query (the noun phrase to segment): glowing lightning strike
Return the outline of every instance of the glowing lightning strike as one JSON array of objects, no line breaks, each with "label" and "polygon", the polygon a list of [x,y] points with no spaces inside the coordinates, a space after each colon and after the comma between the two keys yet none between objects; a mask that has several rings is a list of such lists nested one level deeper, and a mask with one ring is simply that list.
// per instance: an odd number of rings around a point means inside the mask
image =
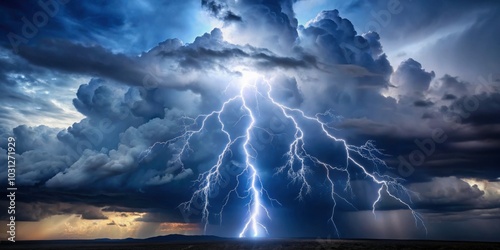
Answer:
[{"label": "glowing lightning strike", "polygon": [[[343,139],[337,138],[330,132],[333,128],[326,122],[322,121],[321,116],[332,116],[330,112],[308,116],[302,110],[284,105],[274,99],[271,95],[272,87],[269,82],[264,81],[265,93],[261,92],[255,83],[242,85],[238,94],[230,98],[222,104],[221,108],[208,114],[200,115],[195,118],[185,118],[192,123],[185,124],[185,128],[182,134],[167,141],[154,143],[141,157],[141,161],[158,145],[168,146],[175,149],[174,156],[168,163],[178,163],[181,167],[181,171],[185,171],[182,161],[182,157],[187,151],[191,150],[190,141],[194,135],[202,133],[209,119],[215,119],[220,126],[220,131],[226,136],[226,143],[215,164],[207,171],[200,174],[198,178],[199,187],[193,194],[189,201],[182,203],[179,207],[184,211],[190,211],[191,207],[200,199],[202,204],[201,213],[205,231],[209,223],[211,194],[223,180],[221,168],[225,158],[232,153],[231,148],[241,144],[244,156],[244,166],[241,171],[236,177],[237,186],[230,190],[224,199],[219,215],[221,220],[223,211],[229,200],[231,194],[235,193],[239,199],[249,199],[248,205],[248,216],[238,237],[252,236],[257,237],[268,233],[267,229],[261,221],[263,215],[271,219],[269,212],[264,203],[266,201],[280,203],[274,199],[270,198],[264,186],[258,170],[254,163],[257,157],[257,151],[252,145],[252,130],[257,129],[255,112],[260,113],[257,103],[256,112],[249,103],[249,96],[253,96],[257,102],[257,95],[262,97],[279,109],[283,116],[293,123],[294,139],[290,144],[286,155],[286,163],[277,169],[276,174],[285,173],[294,182],[300,183],[300,189],[297,198],[301,201],[306,194],[310,193],[312,188],[306,176],[311,171],[309,165],[320,167],[324,169],[330,189],[330,197],[333,204],[330,220],[339,236],[338,230],[334,220],[334,214],[338,198],[355,208],[353,204],[336,192],[332,173],[336,171],[344,173],[347,177],[344,191],[351,190],[350,168],[357,168],[378,187],[378,195],[372,206],[372,211],[374,215],[377,204],[381,201],[383,192],[388,195],[410,210],[417,226],[420,221],[427,233],[423,218],[413,208],[398,195],[402,194],[412,201],[409,192],[401,183],[402,179],[380,174],[379,167],[389,167],[376,155],[383,155],[370,140],[361,146],[350,145]],[[307,151],[304,138],[305,133],[300,124],[305,121],[311,122],[320,128],[323,135],[328,139],[343,146],[345,151],[345,161],[342,166],[335,166],[321,160]],[[234,138],[226,128],[226,124],[221,117],[228,105],[234,103],[241,103],[241,108],[245,113],[236,123],[240,122],[246,115],[250,120],[245,129],[245,133]],[[241,195],[238,190],[241,177],[246,177],[248,186],[245,190],[245,195]],[[370,162],[373,166],[373,171],[369,171],[358,159]],[[253,90],[255,95],[248,95],[249,89]],[[293,168],[298,165],[298,170]]]},{"label": "glowing lightning strike", "polygon": [[[251,225],[254,237],[259,236],[259,227],[265,230],[266,233],[268,233],[266,227],[258,220],[262,210],[265,211],[267,217],[270,218],[268,211],[265,206],[261,202],[261,196],[266,192],[262,187],[262,183],[258,174],[258,172],[254,165],[250,162],[251,156],[249,149],[255,151],[250,142],[251,134],[251,130],[254,128],[255,122],[254,114],[247,104],[245,98],[243,98],[243,106],[251,116],[251,122],[246,130],[246,139],[243,147],[245,155],[245,162],[251,173],[251,184],[249,190],[247,190],[251,192],[251,201],[250,216],[241,232],[240,231],[239,237],[243,237],[248,230],[250,225]],[[240,96],[244,97],[243,96],[243,90],[245,89],[245,85],[241,90]]]},{"label": "glowing lightning strike", "polygon": [[[298,197],[299,199],[303,199],[303,194],[311,192],[311,187],[306,179],[306,175],[308,168],[305,162],[307,158],[315,165],[324,167],[327,179],[330,184],[331,190],[331,196],[333,203],[332,213],[330,219],[336,231],[337,235],[340,235],[333,219],[336,205],[335,197],[338,197],[348,204],[354,207],[350,202],[335,192],[334,181],[330,175],[330,171],[334,170],[344,172],[348,175],[345,191],[350,188],[350,175],[348,169],[350,162],[362,170],[365,175],[373,180],[375,183],[380,185],[377,198],[372,205],[374,216],[375,214],[375,206],[381,199],[383,188],[389,196],[395,199],[409,209],[414,217],[417,226],[420,221],[427,233],[427,229],[420,214],[414,211],[409,204],[396,196],[391,189],[404,192],[411,200],[408,190],[400,184],[401,179],[392,177],[387,175],[381,175],[377,172],[380,165],[388,167],[385,162],[378,158],[375,154],[382,154],[373,144],[371,141],[360,147],[347,144],[344,139],[339,139],[332,135],[328,130],[329,126],[325,123],[321,121],[318,114],[314,117],[307,116],[302,110],[287,107],[274,100],[271,96],[272,86],[268,83],[267,97],[273,104],[280,108],[284,115],[292,121],[295,127],[295,139],[290,145],[289,151],[287,153],[288,160],[286,164],[278,169],[278,173],[282,172],[288,169],[287,174],[293,181],[301,181],[302,185]],[[343,144],[347,155],[345,164],[343,168],[326,163],[313,156],[306,151],[303,137],[304,133],[297,120],[291,113],[296,113],[300,117],[317,123],[321,128],[323,133],[329,138],[335,141]],[[366,168],[351,157],[351,153],[354,153],[374,164],[376,170],[372,173],[368,172]],[[295,160],[300,161],[300,168],[297,172],[292,169]]]}]

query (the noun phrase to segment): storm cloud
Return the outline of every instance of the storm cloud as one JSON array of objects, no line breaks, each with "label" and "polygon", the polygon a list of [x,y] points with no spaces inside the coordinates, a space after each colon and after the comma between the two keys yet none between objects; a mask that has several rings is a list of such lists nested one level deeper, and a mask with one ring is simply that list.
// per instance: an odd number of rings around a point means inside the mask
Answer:
[{"label": "storm cloud", "polygon": [[[429,227],[439,228],[439,224],[483,218],[498,222],[499,195],[500,99],[498,81],[495,77],[471,78],[469,74],[482,65],[466,66],[486,57],[488,66],[499,47],[491,42],[497,34],[476,36],[488,25],[494,27],[499,6],[489,1],[481,1],[476,5],[465,1],[432,3],[426,1],[405,5],[406,15],[393,15],[393,21],[383,30],[364,30],[354,13],[363,13],[381,4],[353,1],[341,8],[321,11],[305,24],[297,21],[293,0],[253,1],[204,0],[169,3],[149,2],[119,4],[113,1],[105,4],[93,1],[82,3],[72,2],[65,6],[35,38],[15,49],[3,35],[0,50],[0,161],[6,161],[7,137],[16,137],[17,184],[22,193],[19,209],[19,221],[38,221],[57,215],[78,215],[84,220],[107,220],[106,212],[145,213],[136,221],[162,223],[188,223],[179,205],[190,199],[196,179],[217,161],[218,151],[224,147],[226,138],[215,119],[207,120],[206,129],[194,138],[191,146],[183,156],[178,153],[182,146],[174,139],[188,129],[197,128],[197,116],[219,110],[227,99],[239,91],[244,81],[251,81],[258,89],[260,81],[248,78],[258,73],[273,87],[269,95],[282,103],[325,121],[337,135],[358,146],[373,140],[388,166],[383,174],[406,178],[404,185],[414,192],[404,197],[430,222]],[[263,166],[263,182],[269,185],[269,195],[281,203],[270,209],[277,222],[291,227],[272,226],[278,236],[326,236],[330,234],[328,226],[299,228],[288,218],[297,218],[296,222],[327,221],[332,212],[322,171],[308,173],[315,179],[314,192],[303,201],[317,207],[316,211],[307,210],[295,199],[300,185],[275,172],[275,168],[283,165],[288,143],[294,138],[291,122],[262,96],[255,95],[260,108],[254,149],[259,155],[258,164]],[[338,192],[347,200],[338,204],[340,228],[345,227],[346,237],[383,237],[372,229],[382,227],[377,221],[370,221],[371,228],[360,233],[348,226],[348,220],[361,221],[369,214],[378,191],[361,172],[353,174],[351,188]],[[415,46],[426,32],[438,33],[447,27],[459,25],[451,16],[466,13],[470,7],[469,15],[478,19],[461,33],[439,38],[417,57],[403,45]],[[340,165],[339,157],[346,153],[337,146],[317,135],[320,128],[304,122],[308,129],[307,143],[323,159]],[[218,226],[218,218],[209,218],[210,233],[226,235],[238,224],[230,222],[243,215],[234,193],[225,209],[224,230]],[[240,105],[227,104],[228,114],[223,117],[228,130],[236,134],[250,121]],[[394,217],[413,224],[400,210],[406,208],[386,195],[377,207],[385,218]],[[224,178],[238,176],[241,148],[231,147],[233,160],[224,165]],[[180,32],[187,27],[196,26],[194,5],[209,20],[222,26]],[[30,16],[38,10],[23,3],[4,3],[0,9],[3,14],[18,10],[24,16]],[[20,14],[6,14],[3,33],[18,32],[23,23]],[[401,159],[413,163],[417,150],[424,158],[409,176],[400,176]],[[472,44],[478,49],[480,39],[492,51],[491,55],[482,50],[472,56],[462,49]],[[431,57],[452,62],[455,68],[448,73],[449,67],[434,69],[435,64],[426,64]],[[235,181],[224,180],[226,185],[216,191],[227,192],[236,187]],[[416,229],[403,232],[405,237],[420,238],[422,233]],[[403,48],[396,65],[393,60],[395,43]],[[215,194],[214,207],[219,209],[227,200]],[[437,234],[432,239],[454,239],[458,234]],[[201,214],[189,214],[189,223],[199,223]],[[7,169],[0,170],[0,181],[6,185]],[[443,142],[432,141],[437,130],[442,133]],[[452,46],[453,55],[440,47]],[[178,18],[167,17],[180,9]],[[493,67],[486,66],[477,74],[482,74]],[[449,15],[441,15],[444,9],[450,9]],[[128,16],[130,7],[138,11]],[[120,225],[111,219],[108,225]],[[347,185],[340,181],[334,185]]]}]

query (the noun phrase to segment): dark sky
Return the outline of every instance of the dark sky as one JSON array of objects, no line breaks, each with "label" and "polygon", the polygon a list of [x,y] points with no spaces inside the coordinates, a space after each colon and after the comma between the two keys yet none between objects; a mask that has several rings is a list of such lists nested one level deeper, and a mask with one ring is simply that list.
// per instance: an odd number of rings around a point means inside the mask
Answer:
[{"label": "dark sky", "polygon": [[[16,140],[18,203],[16,214],[21,239],[148,237],[168,233],[202,234],[204,226],[201,201],[195,200],[189,213],[183,212],[181,204],[191,199],[219,159],[227,143],[228,134],[235,140],[220,162],[218,184],[211,181],[206,234],[237,237],[252,210],[251,170],[245,163],[245,149],[250,151],[250,161],[258,172],[258,189],[266,188],[260,197],[271,218],[261,215],[259,219],[267,228],[269,237],[337,237],[335,225],[341,238],[439,239],[499,241],[500,219],[500,48],[500,4],[496,1],[408,1],[400,0],[356,1],[287,0],[92,1],[2,1],[0,7],[0,162],[7,162],[7,138],[13,136]],[[287,165],[287,152],[298,136],[295,121],[303,134],[297,160],[307,153],[315,157],[305,159],[306,172],[297,161],[280,173],[279,168]],[[352,145],[347,151],[342,142],[328,139],[322,129]],[[1,168],[0,175],[3,191],[7,184],[7,168]],[[204,115],[223,108],[223,112],[211,116],[200,129]],[[336,204],[332,223],[332,182],[334,187]],[[421,217],[428,231],[413,215],[407,204]],[[298,110],[324,124],[323,128],[315,121],[303,118]],[[384,190],[373,178],[391,183]],[[328,173],[318,161],[338,169]],[[187,130],[199,130],[191,136],[178,138]],[[290,114],[283,113],[279,105],[290,107]],[[0,212],[2,222],[7,219],[6,208]],[[374,215],[371,208],[381,192]],[[2,194],[1,207],[7,207],[7,199]],[[250,125],[248,144],[243,140]],[[189,147],[184,147],[183,139],[188,139]],[[304,183],[312,189],[304,193]],[[223,209],[222,219],[216,214]],[[366,168],[357,167],[354,160]]]}]

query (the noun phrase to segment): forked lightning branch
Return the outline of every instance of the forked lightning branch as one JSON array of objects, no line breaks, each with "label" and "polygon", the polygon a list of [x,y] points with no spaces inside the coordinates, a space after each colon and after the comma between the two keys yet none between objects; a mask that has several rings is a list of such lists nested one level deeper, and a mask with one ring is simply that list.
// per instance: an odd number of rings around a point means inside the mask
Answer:
[{"label": "forked lightning branch", "polygon": [[[190,214],[191,209],[201,210],[202,220],[206,232],[211,213],[222,217],[226,205],[233,200],[243,200],[241,207],[246,216],[241,222],[241,228],[237,236],[242,237],[262,237],[270,234],[264,221],[271,221],[271,213],[267,204],[281,204],[269,195],[261,173],[264,168],[273,168],[276,175],[272,178],[278,178],[284,173],[290,181],[299,185],[297,197],[300,201],[313,190],[311,171],[319,171],[324,173],[329,199],[332,206],[329,220],[338,236],[340,235],[334,219],[337,202],[341,200],[353,207],[356,207],[336,190],[336,183],[344,183],[342,190],[351,189],[351,176],[353,172],[362,173],[365,179],[377,187],[377,196],[371,206],[373,215],[384,194],[398,202],[413,215],[416,225],[420,224],[426,229],[421,215],[412,209],[410,193],[401,183],[402,179],[382,174],[379,168],[389,168],[379,157],[382,153],[370,141],[360,146],[351,145],[345,140],[334,135],[334,129],[321,118],[332,114],[328,112],[323,114],[309,115],[300,109],[289,107],[272,97],[272,85],[264,77],[252,72],[243,72],[241,81],[235,94],[229,96],[218,110],[189,119],[191,123],[187,124],[183,133],[169,140],[157,142],[144,152],[142,159],[149,155],[156,146],[164,146],[172,151],[173,158],[168,162],[176,162],[184,170],[183,157],[192,150],[192,144],[198,134],[206,133],[209,122],[215,122],[226,139],[225,145],[214,159],[215,164],[205,172],[199,174],[197,187],[191,199],[178,206],[184,214]],[[265,129],[259,126],[261,104],[263,101],[275,109],[291,124],[292,131],[289,145],[285,150],[285,163],[281,166],[259,166],[257,160],[259,156],[255,146],[254,131]],[[227,192],[220,210],[212,211],[212,194],[223,184],[223,166],[235,152],[240,152],[243,166],[240,173],[234,176],[236,186]],[[324,160],[317,154],[309,151],[306,138],[308,134],[305,124],[313,124],[325,140],[341,146],[342,150],[335,156],[343,160],[335,164]],[[232,113],[228,106],[238,105],[243,114],[235,124],[225,118]],[[235,134],[230,128],[237,125],[241,127],[243,118],[247,121],[244,125],[244,133]],[[238,151],[231,149],[241,147]],[[331,149],[332,153],[337,149]]]}]

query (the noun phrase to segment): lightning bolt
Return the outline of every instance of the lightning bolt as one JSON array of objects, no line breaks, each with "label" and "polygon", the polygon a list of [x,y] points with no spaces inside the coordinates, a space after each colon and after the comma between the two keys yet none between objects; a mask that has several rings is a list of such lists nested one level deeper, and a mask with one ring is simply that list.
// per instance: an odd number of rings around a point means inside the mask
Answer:
[{"label": "lightning bolt", "polygon": [[[359,171],[378,188],[376,200],[372,204],[372,212],[376,217],[376,206],[382,199],[383,193],[388,195],[410,211],[414,218],[417,227],[420,223],[427,232],[422,216],[411,207],[411,191],[405,188],[401,183],[403,179],[380,173],[380,167],[389,168],[379,155],[384,155],[371,140],[360,146],[351,145],[345,140],[332,135],[335,128],[322,118],[334,116],[331,111],[310,116],[306,114],[300,109],[287,106],[274,99],[271,95],[272,87],[270,83],[260,77],[264,90],[257,83],[255,76],[253,81],[248,81],[239,87],[239,92],[222,103],[221,108],[210,113],[201,115],[194,118],[183,117],[184,127],[183,133],[169,140],[155,143],[142,154],[140,161],[149,155],[156,146],[168,146],[173,152],[173,156],[169,163],[178,163],[182,172],[186,170],[182,160],[183,156],[192,151],[190,143],[193,137],[204,132],[207,122],[214,118],[226,140],[223,150],[218,154],[216,163],[198,176],[196,189],[193,193],[191,199],[179,205],[180,210],[188,212],[201,200],[201,218],[206,232],[211,212],[210,205],[211,196],[215,189],[224,181],[221,169],[227,157],[231,156],[233,147],[240,146],[243,152],[244,160],[240,173],[235,176],[236,184],[227,194],[218,213],[221,223],[223,211],[230,199],[231,195],[235,194],[237,198],[248,200],[247,206],[247,217],[238,236],[243,237],[249,236],[256,237],[268,235],[269,233],[262,219],[271,219],[266,203],[282,205],[275,199],[271,198],[264,186],[256,161],[258,156],[257,151],[252,144],[253,130],[262,129],[270,134],[272,133],[257,125],[259,110],[258,96],[262,98],[273,105],[292,124],[293,138],[285,155],[286,161],[284,165],[277,168],[275,175],[286,173],[291,182],[300,184],[297,199],[301,200],[312,191],[312,186],[307,178],[313,167],[319,167],[325,170],[325,177],[330,189],[329,195],[333,205],[329,220],[332,224],[336,233],[340,237],[339,231],[334,220],[335,210],[339,199],[356,209],[354,205],[336,191],[334,173],[340,172],[346,175],[344,192],[351,190],[351,171]],[[340,165],[334,165],[324,161],[307,150],[303,122],[308,122],[316,125],[323,136],[332,142],[342,145],[345,155],[344,163]],[[233,104],[238,104],[244,113],[233,126],[241,122],[245,118],[249,119],[243,134],[235,136],[227,129],[228,125],[221,116],[228,112],[227,107]],[[360,162],[369,162],[372,170]],[[241,185],[246,185],[242,194],[239,190]],[[252,100],[258,104],[252,106]],[[407,198],[409,202],[405,201],[403,197]]]}]

